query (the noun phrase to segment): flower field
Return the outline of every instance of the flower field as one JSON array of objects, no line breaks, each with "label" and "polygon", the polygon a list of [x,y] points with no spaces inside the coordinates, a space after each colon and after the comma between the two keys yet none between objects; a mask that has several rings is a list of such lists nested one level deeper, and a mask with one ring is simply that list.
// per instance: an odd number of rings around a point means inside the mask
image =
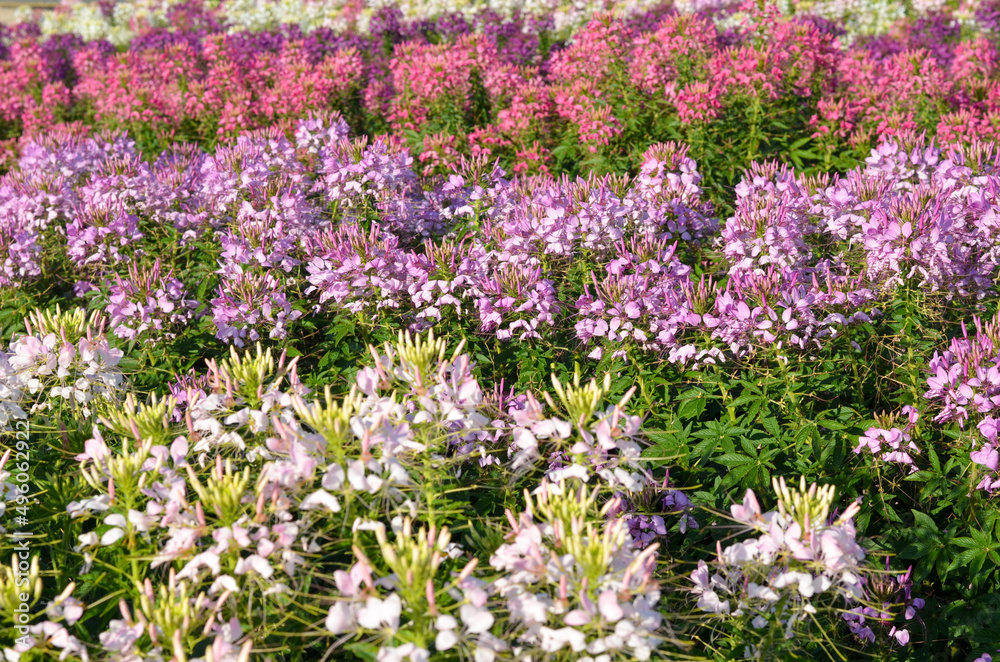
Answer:
[{"label": "flower field", "polygon": [[1000,1],[808,1],[400,2],[144,0],[70,4],[0,29],[0,648],[5,662],[184,662],[756,660],[909,660],[991,662],[1000,649]]}]

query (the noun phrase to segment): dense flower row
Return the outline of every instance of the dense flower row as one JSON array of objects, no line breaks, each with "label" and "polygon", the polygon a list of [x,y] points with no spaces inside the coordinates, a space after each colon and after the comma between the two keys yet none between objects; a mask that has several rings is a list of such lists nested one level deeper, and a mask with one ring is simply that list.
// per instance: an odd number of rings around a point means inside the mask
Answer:
[{"label": "dense flower row", "polygon": [[[736,213],[720,225],[703,197],[697,166],[680,145],[650,147],[637,177],[606,176],[575,180],[507,176],[484,158],[465,159],[431,188],[421,186],[408,152],[390,140],[349,139],[342,119],[300,121],[293,143],[275,131],[246,136],[210,154],[186,147],[162,154],[153,164],[141,159],[128,137],[60,138],[28,143],[17,169],[0,180],[0,227],[5,268],[0,287],[30,289],[46,262],[67,265],[62,280],[80,296],[98,296],[111,319],[110,331],[123,340],[163,340],[194,318],[210,315],[218,338],[241,347],[262,337],[285,338],[290,324],[310,313],[340,310],[366,323],[383,322],[415,331],[454,321],[501,340],[542,340],[552,331],[566,328],[592,358],[654,351],[683,366],[713,363],[767,349],[813,352],[851,327],[880,316],[879,302],[906,288],[921,288],[954,301],[978,301],[993,293],[1000,260],[994,211],[998,156],[992,144],[945,151],[887,141],[872,153],[867,166],[833,178],[802,178],[773,163],[755,164],[737,187]],[[163,242],[201,248],[218,259],[211,289],[199,300],[192,292],[206,283],[188,282],[158,255]],[[698,276],[686,258],[714,246],[724,259]]]},{"label": "dense flower row", "polygon": [[[92,432],[77,459],[84,495],[66,505],[66,525],[76,531],[74,567],[84,576],[97,564],[133,563],[115,614],[94,616],[68,584],[5,655],[11,661],[30,649],[55,652],[63,659],[119,661],[173,656],[182,660],[208,645],[205,660],[245,660],[253,648],[267,645],[265,630],[243,629],[279,605],[305,605],[325,616],[305,631],[337,650],[348,641],[367,642],[378,660],[477,659],[537,659],[538,655],[563,652],[570,659],[649,659],[654,650],[673,644],[660,602],[658,544],[631,533],[638,517],[676,518],[686,500],[653,480],[654,466],[639,458],[643,436],[639,418],[627,413],[624,401],[601,408],[609,385],[553,382],[557,392],[544,407],[532,394],[501,397],[483,392],[473,375],[470,357],[433,336],[405,337],[372,352],[375,366],[361,369],[348,397],[313,399],[299,377],[295,361],[260,350],[238,353],[178,381],[162,396],[140,404],[115,370],[98,319],[74,314],[34,315],[30,331],[1,355],[9,424],[65,396],[60,387],[80,364],[91,383],[101,382],[103,400],[75,399],[94,407]],[[838,609],[865,604],[864,555],[851,526],[855,505],[832,520],[832,489],[791,491],[779,484],[777,512],[762,516],[753,493],[733,513],[742,523],[770,531],[771,548],[756,540],[725,551],[723,563],[737,563],[742,574],[791,561],[795,568],[773,576],[752,609],[755,624],[772,613],[784,633],[801,631],[805,613],[838,619]],[[507,510],[508,534],[489,549],[489,574],[434,519],[438,489],[473,484],[497,469],[534,485],[520,514]],[[704,562],[694,576],[699,608],[738,616],[718,595],[721,579],[708,580]],[[330,544],[352,530],[350,553],[334,553]],[[336,593],[310,579],[319,571],[333,573]],[[813,597],[841,585],[839,601]],[[0,576],[0,595],[14,589],[13,579]],[[14,603],[0,603],[6,618]]]},{"label": "dense flower row", "polygon": [[339,110],[369,136],[386,131],[407,141],[423,172],[446,172],[459,156],[490,155],[518,173],[565,169],[573,159],[602,158],[602,167],[618,168],[622,159],[634,159],[636,142],[679,136],[696,143],[738,139],[754,158],[771,132],[794,133],[781,153],[806,157],[823,170],[842,149],[871,147],[881,137],[923,128],[947,143],[994,138],[999,125],[997,52],[987,6],[979,7],[980,29],[962,28],[955,15],[940,12],[902,22],[892,33],[857,40],[845,48],[837,24],[803,14],[781,15],[775,6],[749,3],[728,26],[717,26],[707,13],[682,13],[661,5],[621,17],[604,14],[580,26],[570,41],[551,44],[552,20],[517,14],[508,19],[495,12],[443,16],[428,23],[404,19],[398,7],[381,10],[366,32],[319,29],[308,33],[292,24],[262,32],[225,33],[210,8],[190,2],[172,7],[171,29],[146,24],[121,53],[104,40],[88,41],[72,33],[40,39],[36,25],[21,24],[0,35],[0,82],[8,92],[0,103],[0,136],[34,135],[66,120],[83,120],[85,126],[130,130],[144,145],[162,147],[181,138],[211,144],[263,126],[291,123],[315,111]]},{"label": "dense flower row", "polygon": [[[307,31],[323,28],[339,31],[354,30],[364,35],[378,29],[384,3],[367,2],[349,3],[306,0],[249,3],[239,0],[225,0],[210,5],[209,15],[214,25],[233,31],[269,29],[288,24],[297,25]],[[73,1],[41,16],[39,22],[44,35],[75,33],[89,40],[104,38],[117,45],[126,45],[140,34],[144,26],[171,27],[178,17],[189,17],[190,2],[177,0],[162,3],[135,0],[99,5]],[[583,25],[598,11],[616,11],[623,14],[639,13],[661,4],[658,0],[633,0],[626,2],[607,2],[571,3],[548,0],[541,2],[486,2],[466,0],[462,2],[399,2],[394,5],[403,19],[417,24],[458,16],[467,20],[491,13],[507,18],[524,15],[550,20],[557,33],[565,33]],[[908,16],[915,17],[944,9],[947,4],[944,0],[924,0],[906,4],[875,0],[852,2],[841,0],[808,1],[782,0],[778,5],[785,14],[807,14],[842,23],[851,36],[886,33],[895,22]],[[723,26],[738,21],[740,3],[734,0],[677,0],[672,6],[684,12],[711,12]],[[990,4],[974,0],[960,3],[956,15],[966,22],[990,25]],[[21,19],[28,19],[31,13],[22,10]]]}]

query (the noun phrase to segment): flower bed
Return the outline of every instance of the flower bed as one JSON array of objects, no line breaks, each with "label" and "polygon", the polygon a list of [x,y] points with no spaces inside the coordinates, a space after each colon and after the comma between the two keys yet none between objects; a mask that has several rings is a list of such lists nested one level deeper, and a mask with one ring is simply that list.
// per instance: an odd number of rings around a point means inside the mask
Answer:
[{"label": "flower bed", "polygon": [[172,30],[124,3],[101,11],[129,29],[110,42],[23,23],[3,35],[5,171],[0,181],[0,558],[0,647],[6,660],[162,661],[335,660],[931,659],[983,660],[998,651],[1000,336],[998,313],[1000,150],[992,135],[997,52],[990,5],[912,7],[892,25],[869,29],[833,3],[757,7],[635,6],[554,25],[535,12],[337,9],[365,21],[276,27],[244,7],[185,4],[171,7]]}]

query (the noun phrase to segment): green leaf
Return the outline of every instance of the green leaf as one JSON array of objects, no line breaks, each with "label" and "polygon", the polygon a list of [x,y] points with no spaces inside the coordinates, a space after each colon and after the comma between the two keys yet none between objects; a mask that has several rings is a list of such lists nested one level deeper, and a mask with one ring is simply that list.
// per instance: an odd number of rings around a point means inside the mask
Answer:
[{"label": "green leaf", "polygon": [[702,397],[695,397],[684,400],[678,408],[678,416],[683,419],[694,419],[699,417],[704,411],[707,405],[707,401],[702,392]]},{"label": "green leaf", "polygon": [[930,516],[920,511],[914,510],[910,510],[914,518],[914,525],[919,530],[931,531],[935,533],[939,532],[937,525]]},{"label": "green leaf", "polygon": [[347,335],[355,333],[355,324],[354,320],[346,317],[338,317],[332,326],[328,327],[326,331],[326,337],[336,345],[339,345]]},{"label": "green leaf", "polygon": [[117,365],[122,369],[123,372],[129,372],[138,371],[141,366],[140,362],[136,359],[130,356],[123,356]]}]

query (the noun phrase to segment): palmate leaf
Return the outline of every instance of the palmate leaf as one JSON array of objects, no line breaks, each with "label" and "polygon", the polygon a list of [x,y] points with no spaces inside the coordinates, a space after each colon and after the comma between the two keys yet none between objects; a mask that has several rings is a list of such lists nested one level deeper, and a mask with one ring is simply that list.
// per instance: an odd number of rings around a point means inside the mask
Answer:
[{"label": "palmate leaf", "polygon": [[780,454],[780,449],[767,448],[742,436],[740,443],[743,452],[734,452],[726,453],[714,460],[729,469],[723,483],[728,486],[732,486],[740,482],[744,487],[757,488],[768,485],[770,481],[771,471],[775,469],[774,458]]},{"label": "palmate leaf", "polygon": [[705,392],[700,389],[694,389],[680,394],[677,399],[680,401],[677,412],[679,417],[683,419],[696,419],[704,412],[707,404],[707,398]]},{"label": "palmate leaf", "polygon": [[702,439],[692,451],[691,456],[696,459],[696,464],[713,454],[716,448],[721,445],[724,452],[735,452],[733,438],[746,433],[746,429],[735,425],[726,419],[718,421],[711,421],[705,424],[704,428],[693,433],[693,437]]},{"label": "palmate leaf", "polygon": [[914,519],[913,525],[909,530],[909,544],[900,551],[899,556],[904,559],[920,561],[915,568],[914,577],[916,581],[920,581],[936,569],[939,575],[944,575],[948,572],[952,557],[948,546],[952,535],[951,531],[941,532],[935,521],[927,514],[915,509],[910,511]]},{"label": "palmate leaf", "polygon": [[[951,544],[965,550],[957,554],[948,568],[948,572],[964,566],[968,568],[969,577],[975,582],[981,582],[1000,565],[1000,542],[994,540],[992,531],[981,531],[974,528],[967,537],[957,537],[950,540]],[[980,575],[988,560],[990,565],[985,573]]]},{"label": "palmate leaf", "polygon": [[660,431],[647,431],[646,436],[651,443],[643,452],[644,457],[659,458],[674,458],[671,460],[683,467],[687,467],[688,457],[690,450],[690,439],[694,423],[689,421],[686,426],[681,427],[678,423],[675,427]]}]

